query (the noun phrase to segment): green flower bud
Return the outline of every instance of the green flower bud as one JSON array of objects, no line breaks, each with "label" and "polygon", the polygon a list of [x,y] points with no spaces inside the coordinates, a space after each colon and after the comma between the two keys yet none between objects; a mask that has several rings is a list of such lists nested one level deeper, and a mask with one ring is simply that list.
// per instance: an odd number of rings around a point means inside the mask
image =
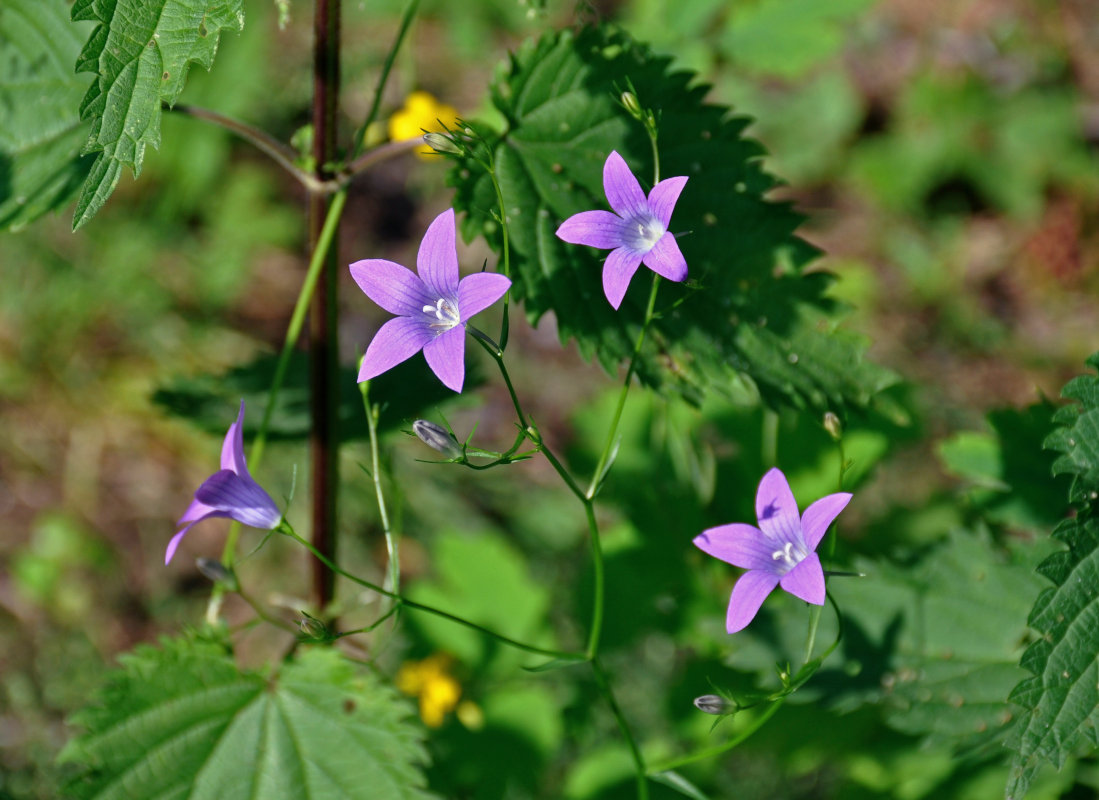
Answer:
[{"label": "green flower bud", "polygon": [[433,132],[430,132],[423,135],[423,139],[424,143],[437,153],[442,154],[447,153],[461,155],[463,151],[461,147],[450,138],[442,134]]},{"label": "green flower bud", "polygon": [[693,702],[696,708],[705,713],[717,716],[725,715],[736,711],[734,705],[724,698],[715,694],[708,694],[702,696],[696,697]]},{"label": "green flower bud", "polygon": [[843,428],[842,424],[837,415],[830,411],[824,413],[823,422],[823,426],[833,439],[838,441],[842,438]]}]

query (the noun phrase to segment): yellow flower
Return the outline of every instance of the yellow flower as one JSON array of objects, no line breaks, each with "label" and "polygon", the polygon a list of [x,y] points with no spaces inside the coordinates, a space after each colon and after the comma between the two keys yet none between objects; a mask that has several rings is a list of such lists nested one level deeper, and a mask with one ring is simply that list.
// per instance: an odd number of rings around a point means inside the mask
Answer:
[{"label": "yellow flower", "polygon": [[[454,107],[441,103],[430,93],[416,90],[407,96],[404,107],[392,115],[388,122],[388,135],[393,142],[421,137],[425,131],[443,132],[444,125],[454,129],[458,119],[458,112]],[[426,145],[415,150],[416,154],[421,157],[426,157],[435,153]]]},{"label": "yellow flower", "polygon": [[419,709],[422,720],[427,727],[437,728],[442,725],[445,715],[457,707],[461,696],[461,686],[450,673],[451,658],[445,653],[436,653],[421,661],[404,662],[398,671],[395,681],[397,688],[404,693],[419,698]]}]

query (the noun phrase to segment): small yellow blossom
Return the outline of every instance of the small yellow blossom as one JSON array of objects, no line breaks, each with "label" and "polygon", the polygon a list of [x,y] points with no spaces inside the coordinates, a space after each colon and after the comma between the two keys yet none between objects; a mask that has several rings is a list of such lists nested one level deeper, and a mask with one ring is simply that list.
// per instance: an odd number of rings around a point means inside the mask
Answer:
[{"label": "small yellow blossom", "polygon": [[[444,126],[455,128],[458,118],[458,112],[454,107],[440,102],[430,93],[422,91],[414,91],[406,98],[404,107],[392,115],[388,122],[388,131],[391,141],[401,141],[421,137],[425,131],[434,132],[441,132],[445,130]],[[421,157],[434,156],[434,151],[426,145],[415,150],[416,154]]]},{"label": "small yellow blossom", "polygon": [[461,695],[461,687],[457,680],[450,674],[451,658],[445,653],[436,653],[421,661],[404,662],[398,671],[395,682],[398,689],[408,695],[418,697],[420,715],[425,725],[434,728],[441,727],[446,714],[457,708]]}]

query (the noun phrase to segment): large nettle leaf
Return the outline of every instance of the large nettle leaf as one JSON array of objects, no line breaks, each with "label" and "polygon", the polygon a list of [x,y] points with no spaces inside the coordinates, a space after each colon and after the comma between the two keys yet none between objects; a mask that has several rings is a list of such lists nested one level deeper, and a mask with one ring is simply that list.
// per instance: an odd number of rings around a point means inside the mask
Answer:
[{"label": "large nettle leaf", "polygon": [[141,646],[125,657],[98,697],[98,703],[80,712],[74,720],[85,732],[68,744],[61,757],[81,770],[68,789],[79,798],[185,798],[189,800],[256,797],[271,800],[328,797],[398,800],[427,797],[421,768],[425,760],[418,727],[410,721],[407,705],[374,678],[331,649],[310,648],[270,673],[239,671],[224,643],[195,636],[162,640],[160,648]]},{"label": "large nettle leaf", "polygon": [[90,20],[98,23],[75,64],[78,72],[93,72],[97,77],[80,104],[80,118],[92,121],[92,129],[84,150],[88,153],[99,153],[84,184],[74,216],[73,227],[78,229],[100,209],[115,188],[125,164],[139,175],[147,144],[159,147],[161,103],[173,103],[182,91],[188,69],[192,62],[211,68],[222,29],[238,31],[243,27],[243,0],[77,0],[72,7],[72,20]]},{"label": "large nettle leaf", "polygon": [[[602,167],[611,149],[620,152],[645,186],[651,186],[653,168],[650,144],[643,130],[617,103],[622,90],[631,81],[643,105],[659,111],[661,177],[689,176],[671,222],[691,272],[687,284],[662,283],[657,305],[660,314],[639,363],[639,375],[645,383],[699,402],[704,393],[747,374],[769,402],[838,410],[870,404],[877,392],[895,381],[892,374],[863,360],[864,342],[836,328],[836,305],[826,295],[832,276],[804,271],[817,252],[793,234],[801,218],[786,204],[763,199],[776,182],[761,168],[762,147],[741,135],[749,120],[730,116],[729,109],[703,102],[707,89],[686,72],[669,73],[669,58],[655,56],[620,32],[589,29],[551,34],[522,48],[497,74],[491,98],[508,123],[502,134],[477,126],[490,141],[509,223],[514,292],[523,302],[532,322],[553,311],[563,340],[575,337],[585,358],[594,356],[610,371],[629,357],[648,293],[649,271],[640,270],[618,313],[602,296],[601,269],[606,252],[564,243],[553,235],[562,221],[578,211],[607,207],[602,184]],[[467,213],[462,232],[468,239],[482,233],[499,252],[503,239],[494,215],[497,204],[491,182],[474,160],[457,163],[449,178],[458,187],[456,206]]]},{"label": "large nettle leaf", "polygon": [[92,159],[79,157],[89,126],[81,121],[77,109],[89,81],[73,72],[71,65],[78,55],[85,31],[69,22],[68,4],[63,0],[6,0],[0,7],[0,229],[18,230],[44,214],[69,202],[90,168]]},{"label": "large nettle leaf", "polygon": [[[1042,763],[1049,762],[1060,768],[1080,747],[1099,747],[1099,547],[1099,392],[1099,377],[1088,375],[1076,377],[1063,388],[1062,396],[1079,402],[1059,410],[1053,419],[1060,427],[1045,440],[1045,447],[1062,453],[1053,464],[1054,474],[1074,474],[1070,497],[1077,509],[1076,517],[1062,521],[1052,534],[1069,548],[1048,557],[1039,567],[1039,572],[1056,584],[1039,594],[1027,623],[1042,636],[1025,651],[1020,665],[1034,674],[1017,684],[1010,699],[1027,709],[1010,744],[1016,752],[1005,796],[1016,799],[1024,797],[1030,782]],[[1099,352],[1087,359],[1090,367],[1099,371]]]}]

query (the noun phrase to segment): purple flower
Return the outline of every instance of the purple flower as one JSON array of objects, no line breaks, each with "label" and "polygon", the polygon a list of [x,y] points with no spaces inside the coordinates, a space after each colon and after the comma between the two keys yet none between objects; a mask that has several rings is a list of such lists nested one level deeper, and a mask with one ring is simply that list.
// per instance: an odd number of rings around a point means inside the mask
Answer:
[{"label": "purple flower", "polygon": [[825,598],[825,584],[822,566],[815,550],[832,522],[846,506],[853,495],[849,493],[830,494],[814,502],[799,516],[797,505],[784,473],[773,467],[761,480],[756,497],[756,510],[759,527],[744,523],[733,523],[708,529],[693,540],[694,544],[708,554],[747,570],[738,580],[733,589],[727,613],[727,630],[730,634],[741,630],[752,621],[765,599],[777,585],[789,593],[809,603],[823,605]]},{"label": "purple flower", "polygon": [[418,275],[391,261],[380,259],[361,260],[350,265],[351,274],[358,285],[376,304],[396,316],[381,327],[369,345],[360,368],[358,381],[362,382],[381,374],[422,350],[428,364],[445,386],[460,393],[464,380],[465,323],[468,319],[497,301],[510,287],[511,281],[503,275],[482,272],[460,279],[455,240],[454,212],[449,208],[433,221],[424,236],[417,257]]},{"label": "purple flower", "polygon": [[674,282],[681,282],[687,277],[687,264],[668,226],[677,200],[688,177],[674,177],[658,182],[647,197],[620,154],[612,150],[605,163],[603,173],[605,194],[614,213],[601,210],[586,211],[573,215],[558,228],[556,235],[566,242],[586,245],[601,249],[612,249],[604,264],[603,277],[604,292],[612,307],[618,309],[634,274],[642,263],[655,272]]},{"label": "purple flower", "polygon": [[194,499],[177,524],[185,526],[169,541],[165,556],[165,565],[171,561],[183,537],[197,523],[210,518],[230,518],[252,527],[269,530],[279,526],[282,516],[274,502],[264,489],[257,484],[248,471],[243,450],[242,428],[245,406],[242,399],[237,419],[230,427],[223,442],[221,457],[221,469],[205,480],[196,491]]}]

